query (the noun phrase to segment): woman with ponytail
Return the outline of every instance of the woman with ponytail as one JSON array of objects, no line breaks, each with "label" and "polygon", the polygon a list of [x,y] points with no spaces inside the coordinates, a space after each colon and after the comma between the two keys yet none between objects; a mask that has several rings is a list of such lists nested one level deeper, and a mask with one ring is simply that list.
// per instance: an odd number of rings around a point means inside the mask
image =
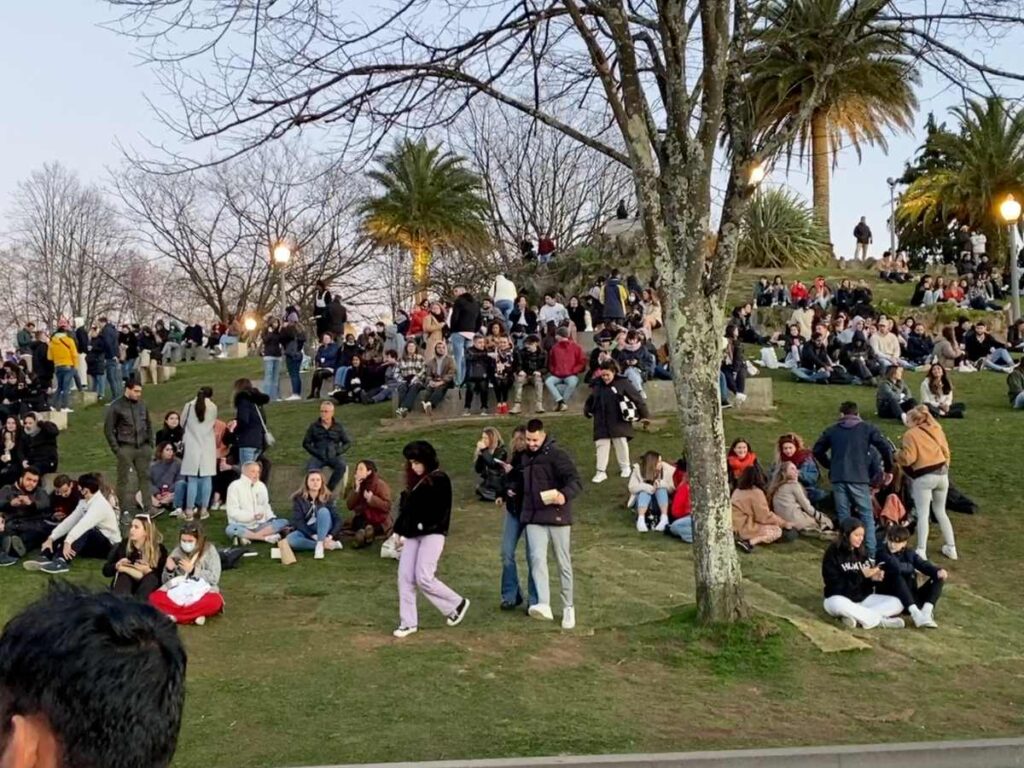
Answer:
[{"label": "woman with ponytail", "polygon": [[217,472],[217,450],[214,425],[217,420],[218,410],[212,399],[213,393],[212,388],[203,386],[199,389],[195,398],[186,404],[182,412],[182,423],[184,430],[184,454],[181,467],[181,474],[186,480],[186,497],[183,515],[190,521],[198,509],[201,520],[209,517],[208,509],[212,492],[212,481]]}]

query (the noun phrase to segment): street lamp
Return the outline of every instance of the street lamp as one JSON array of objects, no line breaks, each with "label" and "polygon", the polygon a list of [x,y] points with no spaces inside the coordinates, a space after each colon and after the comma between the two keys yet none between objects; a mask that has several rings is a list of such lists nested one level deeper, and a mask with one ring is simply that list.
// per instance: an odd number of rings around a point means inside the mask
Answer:
[{"label": "street lamp", "polygon": [[257,321],[253,316],[249,316],[244,319],[243,326],[246,332],[251,333],[255,331],[257,327]]},{"label": "street lamp", "polygon": [[890,239],[890,252],[892,258],[896,259],[896,234],[895,211],[895,187],[898,181],[892,177],[888,177],[886,181],[890,189],[890,215],[889,219]]},{"label": "street lamp", "polygon": [[1000,214],[1008,229],[1010,277],[1011,285],[1011,322],[1016,322],[1020,317],[1020,279],[1018,259],[1017,232],[1017,227],[1021,214],[1021,203],[1009,194],[999,207]]},{"label": "street lamp", "polygon": [[285,241],[279,241],[272,249],[272,260],[278,271],[279,290],[281,306],[281,320],[285,319],[287,306],[286,297],[285,271],[292,258],[292,252],[290,247]]}]

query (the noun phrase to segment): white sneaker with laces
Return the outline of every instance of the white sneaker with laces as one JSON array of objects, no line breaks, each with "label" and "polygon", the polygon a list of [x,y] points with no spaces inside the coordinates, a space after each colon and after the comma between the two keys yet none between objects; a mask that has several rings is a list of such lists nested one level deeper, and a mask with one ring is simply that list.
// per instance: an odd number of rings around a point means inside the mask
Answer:
[{"label": "white sneaker with laces", "polygon": [[847,628],[852,630],[856,629],[858,625],[857,621],[853,618],[849,616],[842,616],[841,619],[841,623]]},{"label": "white sneaker with laces", "polygon": [[392,633],[395,638],[401,639],[413,634],[418,631],[418,627],[411,627],[399,626]]},{"label": "white sneaker with laces", "polygon": [[668,525],[668,517],[664,514],[660,516],[659,520],[654,529],[657,532],[664,532]]},{"label": "white sneaker with laces", "polygon": [[564,607],[561,625],[562,629],[569,630],[575,629],[576,621],[574,607]]},{"label": "white sneaker with laces", "polygon": [[925,619],[923,611],[915,605],[911,605],[908,610],[915,627],[919,628],[923,626],[925,622]]},{"label": "white sneaker with laces", "polygon": [[184,512],[182,508],[176,508],[170,513],[170,517],[179,518],[184,517]]},{"label": "white sneaker with laces", "polygon": [[620,467],[620,478],[628,479],[631,475],[631,469],[628,467]]},{"label": "white sneaker with laces", "polygon": [[879,627],[880,626],[887,629],[900,629],[905,628],[905,623],[902,618],[894,617],[882,617]]},{"label": "white sneaker with laces", "polygon": [[747,399],[747,395],[744,393],[735,393],[735,401],[736,405],[742,405]]},{"label": "white sneaker with laces", "polygon": [[286,399],[286,400],[291,401],[295,401],[302,400],[302,396],[297,394],[293,394],[287,398]]},{"label": "white sneaker with laces", "polygon": [[550,605],[544,604],[536,604],[530,606],[528,610],[528,615],[534,619],[553,620],[553,614]]},{"label": "white sneaker with laces", "polygon": [[955,546],[943,545],[941,549],[942,554],[949,559],[954,561],[958,560],[958,554]]},{"label": "white sneaker with laces", "polygon": [[602,483],[607,480],[607,476],[606,472],[598,471],[592,479],[592,482],[596,484]]},{"label": "white sneaker with laces", "polygon": [[648,527],[644,515],[638,515],[636,522],[636,531],[643,533],[648,532]]},{"label": "white sneaker with laces", "polygon": [[320,560],[325,558],[325,547],[324,542],[318,541],[315,546],[314,555],[314,559]]}]

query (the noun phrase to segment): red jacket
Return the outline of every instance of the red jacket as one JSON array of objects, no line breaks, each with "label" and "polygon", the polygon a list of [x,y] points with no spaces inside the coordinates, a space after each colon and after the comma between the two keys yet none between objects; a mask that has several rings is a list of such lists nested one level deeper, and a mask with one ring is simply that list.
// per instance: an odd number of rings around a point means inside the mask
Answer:
[{"label": "red jacket", "polygon": [[792,284],[790,288],[790,296],[791,302],[795,304],[803,300],[807,300],[809,297],[809,292],[806,286],[801,282],[797,281]]},{"label": "red jacket", "polygon": [[417,306],[410,314],[410,324],[406,336],[415,336],[423,333],[423,320],[430,312]]},{"label": "red jacket", "polygon": [[587,361],[581,346],[569,339],[561,339],[550,350],[548,360],[548,367],[549,373],[557,378],[565,378],[572,375],[578,375],[585,369]]},{"label": "red jacket", "polygon": [[669,517],[673,521],[689,516],[691,512],[690,485],[689,486],[688,474],[684,473],[677,469],[674,474],[673,479],[675,486]]}]

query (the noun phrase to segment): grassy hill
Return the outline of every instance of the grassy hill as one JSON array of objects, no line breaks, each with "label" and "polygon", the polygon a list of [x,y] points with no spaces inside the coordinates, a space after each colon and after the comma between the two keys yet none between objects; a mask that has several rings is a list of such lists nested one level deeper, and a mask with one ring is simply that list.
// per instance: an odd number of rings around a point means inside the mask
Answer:
[{"label": "grassy hill", "polygon": [[[389,636],[397,622],[396,563],[367,550],[331,553],[321,562],[304,555],[289,569],[269,560],[265,549],[222,579],[228,611],[203,627],[181,628],[190,656],[186,720],[176,765],[265,766],[546,754],[648,751],[1011,735],[1021,732],[1024,619],[1022,540],[1024,520],[1019,513],[1021,413],[1008,410],[1003,376],[981,373],[953,378],[958,398],[968,403],[967,419],[945,424],[953,452],[953,479],[982,506],[976,517],[953,516],[962,560],[948,565],[952,579],[937,612],[939,631],[857,632],[864,650],[825,654],[797,626],[823,632],[832,626],[820,610],[820,543],[807,541],[762,548],[741,560],[755,612],[752,622],[727,630],[706,631],[693,625],[693,573],[690,547],[658,534],[637,535],[625,507],[625,480],[587,487],[578,504],[573,539],[579,628],[574,633],[498,610],[499,542],[503,511],[474,500],[471,458],[478,427],[379,425],[387,407],[345,407],[338,413],[356,440],[350,457],[374,457],[393,486],[398,483],[402,445],[419,436],[433,441],[455,484],[457,509],[439,575],[474,602],[463,626],[452,630],[421,600],[421,633],[401,642]],[[840,400],[857,399],[866,415],[874,412],[873,389],[797,385],[780,372],[774,375],[778,410],[770,417],[727,412],[727,437],[745,436],[766,460],[779,433],[793,429],[811,441],[833,419]],[[143,393],[155,417],[186,402],[200,384],[212,384],[223,415],[233,378],[259,375],[258,361],[221,361],[182,366],[175,380]],[[274,502],[283,510],[302,461],[301,434],[317,413],[314,402],[272,405],[268,419],[276,436]],[[70,430],[61,437],[62,470],[114,469],[101,434],[101,407],[72,414]],[[548,417],[549,432],[575,456],[585,481],[594,470],[590,423],[573,413]],[[47,577],[6,568],[0,572],[0,621],[44,589]],[[678,428],[664,420],[633,441],[633,456],[653,447],[672,459],[681,451]],[[100,587],[99,573],[79,566],[70,578]],[[222,512],[210,523],[222,541]],[[898,440],[900,425],[886,424],[886,433]],[[514,422],[508,417],[498,423],[506,435]],[[173,538],[174,522],[164,521],[165,534]]]}]

